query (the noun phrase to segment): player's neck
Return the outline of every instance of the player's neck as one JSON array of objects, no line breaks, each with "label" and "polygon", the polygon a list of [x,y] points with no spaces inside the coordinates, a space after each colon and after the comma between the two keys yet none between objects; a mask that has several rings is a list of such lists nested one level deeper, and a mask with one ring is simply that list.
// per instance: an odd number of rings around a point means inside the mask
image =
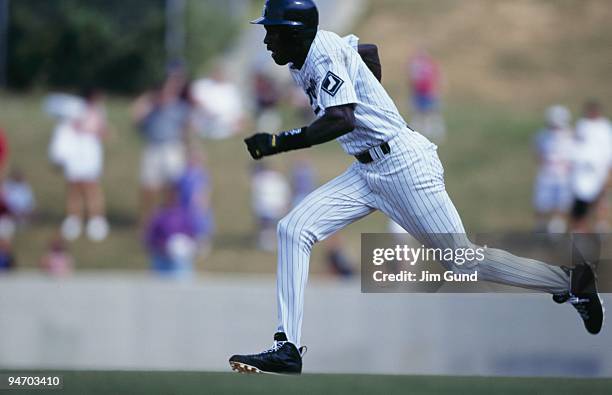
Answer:
[{"label": "player's neck", "polygon": [[314,40],[314,37],[313,39],[308,41],[303,44],[302,49],[299,53],[300,55],[296,56],[296,59],[292,62],[291,67],[292,68],[297,70],[301,70],[305,63],[310,52],[310,49]]},{"label": "player's neck", "polygon": [[292,69],[301,70],[305,62],[307,56],[305,56],[298,60],[292,62],[291,67]]}]

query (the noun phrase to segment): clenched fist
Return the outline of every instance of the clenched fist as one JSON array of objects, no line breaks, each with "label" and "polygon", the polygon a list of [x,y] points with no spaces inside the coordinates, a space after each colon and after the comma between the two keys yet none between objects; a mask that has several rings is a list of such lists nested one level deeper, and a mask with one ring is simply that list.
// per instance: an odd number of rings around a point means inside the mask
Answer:
[{"label": "clenched fist", "polygon": [[266,156],[273,155],[279,153],[276,142],[276,136],[271,134],[265,133],[258,133],[244,140],[247,146],[247,148],[253,159],[258,160]]}]

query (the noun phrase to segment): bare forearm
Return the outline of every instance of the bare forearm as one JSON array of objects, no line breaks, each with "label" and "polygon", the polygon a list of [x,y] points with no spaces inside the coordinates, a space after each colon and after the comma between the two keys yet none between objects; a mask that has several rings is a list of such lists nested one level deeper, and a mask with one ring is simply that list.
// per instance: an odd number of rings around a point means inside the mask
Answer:
[{"label": "bare forearm", "polygon": [[355,129],[354,105],[350,104],[336,107],[331,107],[327,109],[325,115],[313,122],[310,126],[274,134],[260,133],[245,139],[248,149],[254,159],[260,159],[263,157],[289,151],[306,148],[333,140]]},{"label": "bare forearm", "polygon": [[328,109],[325,115],[315,121],[307,127],[286,132],[281,133],[276,136],[277,140],[277,144],[281,152],[296,149],[304,148],[325,143],[334,140],[343,135],[352,131],[355,127],[354,110],[353,105],[344,106]]},{"label": "bare forearm", "polygon": [[306,130],[306,137],[310,145],[316,145],[337,139],[339,137],[354,130],[354,115],[351,110],[351,113],[342,112],[342,114],[336,114],[328,116],[324,116],[314,121]]}]

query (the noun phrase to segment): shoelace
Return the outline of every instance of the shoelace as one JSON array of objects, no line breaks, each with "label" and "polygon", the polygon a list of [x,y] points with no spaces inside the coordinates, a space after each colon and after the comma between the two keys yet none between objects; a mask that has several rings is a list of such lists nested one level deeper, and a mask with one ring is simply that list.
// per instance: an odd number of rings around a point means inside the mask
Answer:
[{"label": "shoelace", "polygon": [[587,306],[586,304],[591,301],[589,299],[581,298],[574,296],[572,296],[569,301],[576,309],[580,315],[584,320],[588,320],[589,319],[589,315],[587,310]]},{"label": "shoelace", "polygon": [[269,349],[264,351],[263,353],[269,353],[278,351],[286,342],[287,341],[274,341],[274,345]]}]

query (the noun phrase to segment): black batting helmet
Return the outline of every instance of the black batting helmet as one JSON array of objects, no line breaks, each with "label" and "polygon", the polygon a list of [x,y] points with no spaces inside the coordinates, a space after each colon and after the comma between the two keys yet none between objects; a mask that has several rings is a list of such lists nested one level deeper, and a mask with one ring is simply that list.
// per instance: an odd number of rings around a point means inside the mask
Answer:
[{"label": "black batting helmet", "polygon": [[317,7],[313,0],[266,0],[262,16],[250,23],[265,25],[275,25],[292,26],[297,28],[312,29],[317,29],[319,22],[319,17]]}]

